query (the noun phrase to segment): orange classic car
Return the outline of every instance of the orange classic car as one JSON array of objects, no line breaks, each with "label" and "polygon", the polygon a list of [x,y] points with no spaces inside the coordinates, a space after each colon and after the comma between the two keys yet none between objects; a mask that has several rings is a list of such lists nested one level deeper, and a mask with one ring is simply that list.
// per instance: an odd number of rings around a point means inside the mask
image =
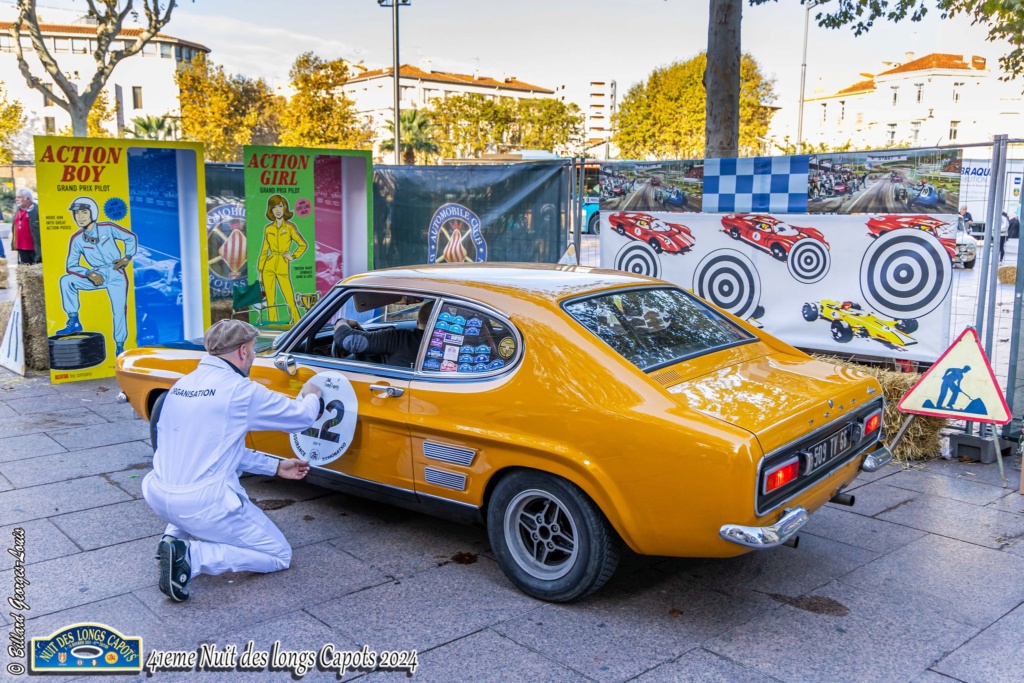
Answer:
[{"label": "orange classic car", "polygon": [[[685,557],[725,557],[796,542],[798,530],[825,502],[854,503],[843,491],[861,470],[874,471],[892,457],[880,441],[883,400],[878,383],[868,376],[816,360],[667,282],[620,272],[577,267],[465,264],[380,270],[352,277],[338,284],[290,330],[264,343],[250,377],[274,390],[293,395],[315,374],[328,408],[321,422],[303,434],[249,433],[248,446],[281,458],[301,457],[311,463],[310,481],[362,496],[485,526],[498,562],[510,580],[528,594],[550,601],[572,601],[598,589],[614,573],[623,544],[640,554]],[[125,399],[145,418],[158,417],[161,394],[197,365],[203,350],[140,347],[117,358],[117,374]],[[387,358],[346,355],[333,345],[333,327],[351,319],[367,329],[416,326],[416,310],[427,301],[435,303],[415,362],[406,368],[387,364]]]}]

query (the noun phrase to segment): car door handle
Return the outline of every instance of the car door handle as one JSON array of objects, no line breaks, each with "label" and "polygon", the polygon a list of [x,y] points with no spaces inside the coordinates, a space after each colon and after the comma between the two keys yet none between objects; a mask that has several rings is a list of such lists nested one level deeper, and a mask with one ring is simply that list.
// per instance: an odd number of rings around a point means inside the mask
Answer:
[{"label": "car door handle", "polygon": [[381,398],[392,397],[399,397],[403,395],[405,390],[403,388],[386,385],[374,384],[369,386],[370,390],[377,393],[377,396]]}]

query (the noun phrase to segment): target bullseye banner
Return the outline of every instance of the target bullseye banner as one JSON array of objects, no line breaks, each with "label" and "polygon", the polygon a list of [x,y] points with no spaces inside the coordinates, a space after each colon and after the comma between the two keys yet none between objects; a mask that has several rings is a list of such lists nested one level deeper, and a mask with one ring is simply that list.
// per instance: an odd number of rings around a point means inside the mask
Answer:
[{"label": "target bullseye banner", "polygon": [[834,352],[933,361],[948,347],[953,261],[957,256],[955,217],[933,215],[686,214],[658,212],[602,211],[601,266],[662,278],[690,290],[723,309],[798,347]]}]

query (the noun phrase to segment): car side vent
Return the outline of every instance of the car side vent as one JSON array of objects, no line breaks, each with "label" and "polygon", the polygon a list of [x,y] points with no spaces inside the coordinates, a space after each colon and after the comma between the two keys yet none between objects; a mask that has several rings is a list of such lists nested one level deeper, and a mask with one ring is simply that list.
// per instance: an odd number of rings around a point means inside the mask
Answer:
[{"label": "car side vent", "polygon": [[682,376],[676,371],[670,369],[652,376],[658,382],[666,386],[682,379]]},{"label": "car side vent", "polygon": [[466,476],[461,474],[454,473],[430,467],[426,467],[424,471],[424,477],[427,483],[445,487],[460,491],[465,491]]},{"label": "car side vent", "polygon": [[474,450],[428,442],[423,442],[423,454],[428,458],[466,467],[471,467],[476,453]]}]

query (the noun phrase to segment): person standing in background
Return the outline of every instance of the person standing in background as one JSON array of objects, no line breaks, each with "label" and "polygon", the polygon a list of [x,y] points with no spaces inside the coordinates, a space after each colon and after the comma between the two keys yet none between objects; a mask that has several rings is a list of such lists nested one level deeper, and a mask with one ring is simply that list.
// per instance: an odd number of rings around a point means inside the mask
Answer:
[{"label": "person standing in background", "polygon": [[16,201],[19,207],[12,220],[12,248],[18,252],[19,263],[29,265],[42,262],[40,232],[38,209],[32,191],[26,188],[20,188],[16,194]]}]

